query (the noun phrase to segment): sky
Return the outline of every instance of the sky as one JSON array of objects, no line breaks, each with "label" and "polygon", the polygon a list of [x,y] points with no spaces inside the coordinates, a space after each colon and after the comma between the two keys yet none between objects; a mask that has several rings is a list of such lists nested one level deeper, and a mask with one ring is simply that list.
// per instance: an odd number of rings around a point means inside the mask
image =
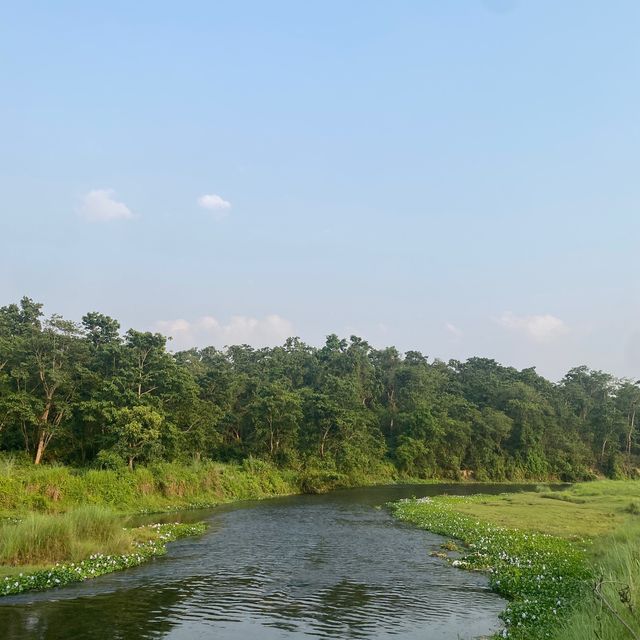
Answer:
[{"label": "sky", "polygon": [[320,346],[327,334],[360,335],[376,347],[392,345],[444,360],[483,356],[520,368],[532,366],[554,381],[581,363],[622,376],[640,377],[640,300],[638,248],[640,229],[640,4],[634,0],[423,0],[195,1],[23,2],[3,3],[0,25],[0,306],[27,295],[45,304],[45,311],[78,320],[89,310],[114,316],[126,327],[172,335],[171,349],[240,343],[262,346],[281,343],[290,334]]}]

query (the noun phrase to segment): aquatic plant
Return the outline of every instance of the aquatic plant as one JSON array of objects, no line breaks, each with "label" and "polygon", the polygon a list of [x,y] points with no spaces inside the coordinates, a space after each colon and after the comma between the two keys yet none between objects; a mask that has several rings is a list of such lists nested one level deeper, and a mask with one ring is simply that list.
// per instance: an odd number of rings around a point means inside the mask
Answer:
[{"label": "aquatic plant", "polygon": [[85,580],[116,571],[137,566],[153,557],[166,553],[166,544],[179,538],[203,533],[207,527],[204,523],[188,524],[175,523],[171,524],[157,524],[142,528],[148,530],[147,535],[151,538],[134,544],[134,552],[117,555],[107,555],[100,553],[93,554],[88,558],[79,562],[57,563],[52,568],[30,572],[21,572],[15,575],[5,577],[0,583],[0,596],[15,595],[26,591],[47,589]]},{"label": "aquatic plant", "polygon": [[462,557],[451,561],[454,567],[488,572],[491,588],[510,601],[501,617],[505,625],[499,636],[516,640],[534,640],[550,638],[562,619],[585,596],[592,573],[586,558],[585,542],[573,542],[546,534],[529,532],[499,526],[456,511],[454,506],[467,498],[442,496],[437,498],[404,500],[390,505],[395,517],[433,532],[461,540],[465,545]]}]

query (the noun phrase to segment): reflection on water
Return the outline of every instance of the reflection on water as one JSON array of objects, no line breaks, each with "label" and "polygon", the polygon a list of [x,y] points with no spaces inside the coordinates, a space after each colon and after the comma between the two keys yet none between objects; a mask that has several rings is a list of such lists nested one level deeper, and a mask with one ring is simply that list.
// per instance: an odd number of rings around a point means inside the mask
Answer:
[{"label": "reflection on water", "polygon": [[181,515],[185,518],[207,518],[212,526],[204,537],[174,542],[167,555],[144,566],[55,591],[4,598],[0,603],[0,636],[9,640],[81,638],[134,640],[164,638],[183,640],[194,638],[382,638],[459,639],[489,634],[500,627],[497,616],[506,603],[488,590],[484,576],[451,568],[441,560],[428,555],[442,543],[442,538],[396,522],[378,505],[407,495],[431,495],[445,491],[461,493],[465,487],[425,486],[372,488],[338,492],[322,496],[293,497]]}]

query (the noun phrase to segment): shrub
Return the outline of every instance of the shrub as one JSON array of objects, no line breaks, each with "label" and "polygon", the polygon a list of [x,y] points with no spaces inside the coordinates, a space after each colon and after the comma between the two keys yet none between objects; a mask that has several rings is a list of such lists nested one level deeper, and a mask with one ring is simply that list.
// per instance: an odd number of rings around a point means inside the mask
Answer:
[{"label": "shrub", "polygon": [[96,468],[106,470],[118,470],[126,467],[125,461],[121,455],[115,451],[110,449],[99,451],[94,462]]}]

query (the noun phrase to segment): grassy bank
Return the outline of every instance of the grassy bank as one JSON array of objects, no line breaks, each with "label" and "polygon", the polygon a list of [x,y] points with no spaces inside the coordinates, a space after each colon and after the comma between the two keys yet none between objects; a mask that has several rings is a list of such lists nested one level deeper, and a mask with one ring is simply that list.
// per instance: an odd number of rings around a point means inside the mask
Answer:
[{"label": "grassy bank", "polygon": [[[40,590],[58,587],[139,565],[153,557],[164,554],[166,550],[166,544],[179,538],[204,533],[205,523],[189,524],[164,524],[147,526],[129,530],[120,529],[120,536],[116,539],[110,538],[101,542],[97,538],[104,538],[104,530],[96,528],[90,538],[85,531],[82,542],[83,552],[92,543],[106,551],[95,552],[76,561],[65,561],[48,564],[59,553],[65,554],[60,548],[45,548],[36,541],[38,554],[34,555],[29,545],[34,539],[21,540],[19,536],[26,531],[45,533],[72,526],[68,523],[78,517],[72,512],[64,515],[42,516],[36,520],[10,525],[4,525],[0,535],[8,534],[11,541],[9,548],[10,554],[16,549],[22,549],[35,564],[20,566],[4,566],[0,572],[0,596],[13,595],[32,590]],[[0,544],[0,552],[7,552],[7,546],[3,540]],[[11,527],[15,527],[16,531],[10,532]]]},{"label": "grassy bank", "polygon": [[30,514],[22,520],[5,522],[0,527],[0,564],[10,566],[43,565],[63,561],[77,561],[99,552],[114,554],[130,552],[134,541],[130,533],[122,528],[122,518],[104,507],[84,506],[70,511],[62,515]]},{"label": "grassy bank", "polygon": [[640,483],[632,481],[603,481],[577,485],[562,493],[548,491],[543,488],[537,492],[496,496],[444,497],[399,503],[393,508],[399,518],[435,532],[462,540],[465,544],[462,558],[453,561],[463,567],[488,571],[492,588],[511,601],[503,616],[506,626],[505,637],[528,639],[551,638],[558,640],[620,640],[640,638],[640,617],[638,613],[640,588]]},{"label": "grassy bank", "polygon": [[155,525],[130,529],[123,529],[123,514],[158,512],[207,506],[236,500],[253,499],[300,492],[300,481],[292,472],[282,472],[267,464],[249,460],[243,466],[206,463],[189,466],[166,464],[129,470],[79,470],[66,467],[38,467],[3,462],[0,470],[0,595],[12,595],[26,590],[51,588],[141,564],[151,558],[165,552],[166,543],[179,537],[204,531],[204,525]]},{"label": "grassy bank", "polygon": [[148,513],[202,507],[240,500],[249,500],[300,493],[319,493],[335,488],[389,482],[393,480],[392,468],[383,465],[366,473],[343,474],[330,470],[316,469],[286,470],[256,459],[249,459],[240,464],[227,464],[208,462],[186,465],[175,463],[163,463],[146,467],[112,470],[77,469],[61,466],[45,466],[23,465],[0,459],[0,517],[22,517],[32,512],[61,513],[82,505],[97,505],[109,507],[123,513]]},{"label": "grassy bank", "polygon": [[382,467],[367,475],[347,475],[320,469],[283,470],[261,461],[250,459],[239,465],[206,462],[190,465],[167,463],[134,469],[107,470],[73,469],[69,467],[21,465],[5,459],[0,462],[0,595],[14,594],[29,589],[54,587],[136,565],[164,551],[165,543],[177,537],[201,532],[202,526],[160,525],[124,530],[122,515],[161,512],[210,506],[240,500],[250,500],[304,492],[313,493],[341,487],[391,481],[390,469]]},{"label": "grassy bank", "polygon": [[60,513],[79,506],[90,504],[110,507],[122,513],[154,512],[211,505],[234,500],[251,499],[299,492],[299,481],[292,472],[285,472],[258,461],[249,461],[243,465],[228,465],[209,463],[188,466],[167,463],[149,467],[139,467],[132,471],[125,469],[115,471],[109,470],[74,469],[67,467],[41,467],[4,464],[0,471],[0,516],[8,517],[25,515],[33,512]]}]

